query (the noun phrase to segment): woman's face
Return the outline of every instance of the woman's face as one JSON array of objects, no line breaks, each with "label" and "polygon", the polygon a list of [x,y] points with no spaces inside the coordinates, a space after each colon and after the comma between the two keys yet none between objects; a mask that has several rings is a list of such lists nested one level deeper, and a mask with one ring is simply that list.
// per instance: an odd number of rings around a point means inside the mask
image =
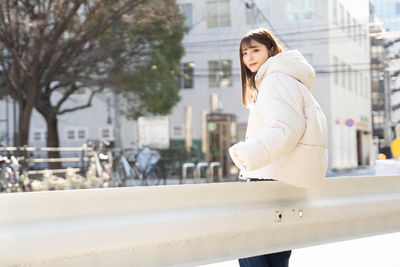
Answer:
[{"label": "woman's face", "polygon": [[243,62],[248,69],[252,72],[254,73],[258,71],[262,64],[266,62],[266,61],[269,57],[269,51],[265,45],[253,40],[251,40],[250,45],[242,48],[242,52]]}]

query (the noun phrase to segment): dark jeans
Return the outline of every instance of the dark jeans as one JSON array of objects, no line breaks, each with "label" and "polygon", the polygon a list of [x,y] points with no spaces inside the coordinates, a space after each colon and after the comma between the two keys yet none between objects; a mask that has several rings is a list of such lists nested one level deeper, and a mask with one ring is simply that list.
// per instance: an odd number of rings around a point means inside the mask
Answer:
[{"label": "dark jeans", "polygon": [[[239,259],[239,263],[240,267],[288,267],[289,265],[289,260],[291,253],[291,251],[282,251],[284,252],[279,252],[275,253],[256,256],[247,258]],[[264,181],[275,181],[271,179],[265,180],[261,180],[252,178],[248,180],[250,181],[248,182]]]},{"label": "dark jeans", "polygon": [[283,251],[285,252],[281,252],[275,253],[262,255],[241,259],[239,259],[239,263],[240,267],[288,267],[289,265],[289,260],[291,253],[291,251]]}]

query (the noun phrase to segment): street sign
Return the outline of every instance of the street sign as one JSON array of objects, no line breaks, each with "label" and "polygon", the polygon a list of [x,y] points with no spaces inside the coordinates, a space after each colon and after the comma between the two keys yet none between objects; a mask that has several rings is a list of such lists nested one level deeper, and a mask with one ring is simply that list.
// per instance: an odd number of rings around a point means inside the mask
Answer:
[{"label": "street sign", "polygon": [[345,121],[345,125],[348,127],[353,127],[355,124],[354,120],[350,118],[346,120]]},{"label": "street sign", "polygon": [[138,138],[140,146],[147,146],[154,149],[169,149],[169,121],[168,117],[164,116],[154,116],[150,117],[138,117]]},{"label": "street sign", "polygon": [[216,128],[216,124],[214,123],[208,123],[208,130],[210,131],[214,131]]}]

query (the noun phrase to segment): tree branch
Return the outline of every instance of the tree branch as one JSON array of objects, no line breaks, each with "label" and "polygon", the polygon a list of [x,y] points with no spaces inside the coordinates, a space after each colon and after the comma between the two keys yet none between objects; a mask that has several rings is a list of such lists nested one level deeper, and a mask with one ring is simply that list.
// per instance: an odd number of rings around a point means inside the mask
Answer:
[{"label": "tree branch", "polygon": [[14,94],[18,100],[22,100],[22,96],[21,91],[16,88],[18,88],[16,83],[15,82],[12,78],[6,65],[5,64],[4,59],[1,55],[0,58],[0,63],[2,67],[4,75],[5,76],[8,83],[11,87],[11,89],[15,89],[11,91],[16,93]]},{"label": "tree branch", "polygon": [[100,88],[102,89],[94,90],[93,90],[88,100],[87,104],[80,106],[72,108],[67,109],[57,112],[57,115],[61,115],[68,112],[72,112],[77,110],[84,109],[91,106],[92,98],[93,100],[94,95],[104,90],[104,88]]}]

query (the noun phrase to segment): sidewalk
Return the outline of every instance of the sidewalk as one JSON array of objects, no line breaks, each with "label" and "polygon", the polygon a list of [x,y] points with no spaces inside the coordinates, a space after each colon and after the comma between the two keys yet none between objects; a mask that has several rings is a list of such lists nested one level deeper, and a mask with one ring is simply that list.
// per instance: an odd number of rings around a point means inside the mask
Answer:
[{"label": "sidewalk", "polygon": [[[397,252],[400,245],[400,233],[394,233],[392,234],[388,234],[341,242],[293,250],[289,266],[292,267],[396,267],[400,266],[400,254]],[[237,260],[233,260],[224,262],[206,265],[202,265],[201,267],[239,267]]]}]

